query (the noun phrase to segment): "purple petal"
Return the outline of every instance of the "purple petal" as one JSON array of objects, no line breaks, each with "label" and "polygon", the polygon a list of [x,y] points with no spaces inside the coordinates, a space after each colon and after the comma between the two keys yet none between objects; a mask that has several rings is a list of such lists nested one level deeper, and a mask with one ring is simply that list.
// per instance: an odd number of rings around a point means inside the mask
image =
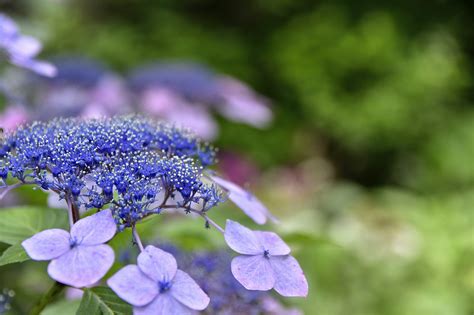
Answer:
[{"label": "purple petal", "polygon": [[170,293],[174,298],[186,306],[192,309],[197,310],[204,310],[208,305],[210,300],[206,293],[202,290],[196,282],[186,273],[178,269],[170,292]]},{"label": "purple petal", "polygon": [[67,231],[60,229],[49,229],[38,233],[22,242],[22,245],[29,256],[34,260],[50,260],[58,257],[64,254],[70,250],[70,245],[69,243],[70,235]]},{"label": "purple petal", "polygon": [[262,254],[263,256],[264,249],[261,244],[260,241],[254,233],[254,232],[240,224],[236,222],[231,220],[227,220],[226,225],[224,236],[226,242],[230,248],[237,252],[242,254],[253,255]]},{"label": "purple petal", "polygon": [[270,255],[288,255],[291,250],[289,247],[276,233],[263,231],[254,231],[255,234],[259,239],[265,250],[268,250]]},{"label": "purple petal", "polygon": [[28,59],[33,57],[38,54],[42,47],[41,43],[35,38],[28,36],[21,36],[17,37],[10,47],[12,55],[17,55]]},{"label": "purple petal", "polygon": [[175,258],[171,254],[160,249],[156,247],[149,245],[145,249],[138,257],[137,261],[139,267],[141,271],[149,277],[157,282],[165,280],[170,281],[174,279],[177,269],[177,263]]},{"label": "purple petal", "polygon": [[2,36],[9,37],[13,37],[17,35],[19,31],[17,26],[15,22],[9,17],[6,15],[2,13],[0,13],[0,35]]},{"label": "purple petal", "polygon": [[269,211],[263,204],[263,203],[252,194],[239,186],[231,182],[216,176],[211,176],[211,178],[214,182],[228,191],[229,199],[243,211],[247,215],[254,221],[258,224],[264,224],[269,217],[273,221],[278,221]]},{"label": "purple petal", "polygon": [[10,58],[11,63],[20,67],[26,68],[31,70],[41,75],[48,77],[53,77],[57,74],[57,70],[56,67],[51,64],[47,62],[39,61],[27,58],[18,58],[18,56],[14,56]]},{"label": "purple petal", "polygon": [[257,290],[266,291],[272,289],[275,283],[273,271],[268,258],[266,258],[262,255],[250,256],[238,256],[233,259],[231,263],[231,271],[235,278],[248,290]]},{"label": "purple petal", "polygon": [[299,296],[306,297],[308,293],[308,284],[305,275],[296,259],[294,257],[287,255],[289,256],[282,256],[270,257],[270,262],[275,274],[275,284],[274,288],[280,295],[291,297],[295,296]]},{"label": "purple petal", "polygon": [[127,302],[135,306],[143,306],[151,302],[156,297],[159,292],[157,284],[140,271],[137,265],[128,265],[121,269],[110,278],[108,279],[107,283],[112,290],[121,298]]},{"label": "purple petal", "polygon": [[75,223],[71,229],[71,236],[76,239],[79,244],[84,245],[96,245],[101,244],[108,241],[115,235],[117,227],[115,222],[109,209],[103,210],[93,215],[84,218]]},{"label": "purple petal", "polygon": [[105,275],[112,265],[114,261],[114,252],[110,246],[102,244],[103,245],[87,246],[83,246],[79,245],[60,257],[52,260],[48,267],[48,272],[51,277],[59,282],[76,287],[83,287],[91,285],[100,280]]},{"label": "purple petal", "polygon": [[168,293],[163,294],[159,294],[155,300],[151,303],[145,306],[141,307],[136,307],[132,310],[134,315],[190,315],[196,313],[187,307],[176,300]]}]

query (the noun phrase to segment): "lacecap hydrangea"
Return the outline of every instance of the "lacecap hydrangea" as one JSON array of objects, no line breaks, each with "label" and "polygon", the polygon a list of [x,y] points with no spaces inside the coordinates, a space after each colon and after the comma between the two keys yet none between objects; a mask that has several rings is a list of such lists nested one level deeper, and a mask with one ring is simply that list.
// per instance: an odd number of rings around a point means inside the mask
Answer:
[{"label": "lacecap hydrangea", "polygon": [[[231,264],[233,276],[247,289],[265,291],[272,289],[285,296],[306,296],[308,288],[305,276],[298,263],[290,254],[290,248],[273,232],[252,231],[236,222],[228,220],[225,230],[209,217],[210,210],[218,204],[230,199],[257,223],[262,225],[269,218],[275,220],[263,204],[251,193],[236,185],[219,177],[208,168],[215,163],[215,149],[197,138],[189,131],[136,116],[118,116],[120,117],[87,120],[77,119],[56,119],[49,122],[35,122],[4,136],[0,144],[0,176],[2,183],[1,198],[10,190],[23,185],[31,185],[56,194],[67,203],[70,222],[70,231],[59,229],[45,230],[23,241],[22,245],[31,259],[51,261],[48,267],[48,274],[58,282],[75,287],[92,286],[103,278],[114,262],[114,252],[106,243],[118,232],[131,227],[134,240],[140,250],[136,265],[129,265],[120,270],[107,281],[117,295],[132,305],[136,314],[184,314],[206,309],[210,298],[187,273],[177,268],[177,262],[173,255],[152,245],[143,246],[135,226],[144,218],[171,210],[197,214],[204,219],[205,226],[221,232],[229,246],[242,255],[234,258]],[[96,211],[93,215],[81,218],[80,209]]]}]

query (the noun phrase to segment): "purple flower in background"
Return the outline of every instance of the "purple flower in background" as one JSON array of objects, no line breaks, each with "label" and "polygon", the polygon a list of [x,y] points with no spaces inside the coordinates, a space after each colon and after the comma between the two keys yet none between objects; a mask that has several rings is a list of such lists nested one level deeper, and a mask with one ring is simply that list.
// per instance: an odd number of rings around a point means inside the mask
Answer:
[{"label": "purple flower in background", "polygon": [[271,219],[272,221],[277,222],[277,220],[263,204],[260,200],[259,200],[251,193],[245,190],[236,184],[216,176],[210,176],[211,180],[224,189],[228,192],[229,199],[241,209],[246,214],[253,220],[258,224],[262,224],[266,223],[267,219]]},{"label": "purple flower in background", "polygon": [[93,215],[80,220],[73,225],[70,232],[60,229],[49,229],[38,233],[22,242],[22,245],[29,256],[34,260],[51,260],[48,268],[48,272],[51,277],[59,282],[76,287],[82,287],[91,285],[100,280],[112,266],[114,259],[114,253],[111,247],[103,243],[110,240],[116,233],[116,225],[110,210],[103,210]]},{"label": "purple flower in background", "polygon": [[50,77],[54,76],[56,73],[56,68],[49,63],[35,60],[34,57],[38,54],[42,47],[40,42],[36,39],[32,37],[23,35],[20,32],[15,22],[10,18],[0,12],[0,47],[6,54],[11,63],[17,66],[29,69],[39,74]]},{"label": "purple flower in background", "polygon": [[277,234],[272,232],[260,231],[253,231],[231,220],[227,220],[225,232],[225,239],[230,248],[243,255],[233,258],[231,265],[231,269],[234,276],[246,289],[266,291],[273,288],[280,294],[284,296],[307,296],[308,290],[308,284],[305,276],[296,259],[290,255],[290,249]]},{"label": "purple flower in background", "polygon": [[120,77],[111,72],[99,62],[88,58],[72,56],[63,56],[52,59],[54,64],[58,70],[57,75],[53,78],[34,78],[28,84],[32,92],[30,98],[36,118],[43,119],[47,119],[58,116],[63,117],[70,117],[79,116],[87,118],[95,118],[113,116],[113,115],[131,112],[131,108],[128,105],[128,93],[124,84]]},{"label": "purple flower in background", "polygon": [[272,113],[269,106],[270,102],[262,96],[258,95],[246,85],[239,81],[229,77],[220,77],[218,81],[221,96],[224,101],[218,106],[216,108],[222,115],[233,121],[246,123],[258,128],[264,128],[272,121]]},{"label": "purple flower in background", "polygon": [[134,314],[140,315],[153,314],[180,315],[191,314],[196,310],[204,310],[210,302],[209,298],[188,274],[178,269],[176,260],[172,255],[160,249],[150,245],[138,256],[138,265],[129,265],[121,269],[107,281],[108,285],[113,289],[118,296],[134,306]]},{"label": "purple flower in background", "polygon": [[201,136],[209,140],[216,136],[216,124],[212,118],[210,111],[214,109],[230,120],[246,123],[256,127],[264,127],[272,120],[272,114],[268,106],[269,102],[254,92],[247,86],[241,82],[234,79],[216,74],[200,64],[182,62],[184,63],[159,63],[143,67],[136,70],[129,76],[130,87],[135,97],[135,101],[141,110],[181,125],[186,125],[197,132]]}]

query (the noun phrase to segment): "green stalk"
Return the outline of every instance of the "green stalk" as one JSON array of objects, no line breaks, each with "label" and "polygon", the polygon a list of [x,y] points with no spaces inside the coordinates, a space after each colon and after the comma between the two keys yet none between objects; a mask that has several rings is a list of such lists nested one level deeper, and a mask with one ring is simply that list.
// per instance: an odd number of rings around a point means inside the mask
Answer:
[{"label": "green stalk", "polygon": [[51,288],[46,292],[38,302],[32,309],[29,314],[32,315],[39,315],[49,303],[56,299],[57,296],[62,292],[65,287],[65,285],[58,282],[55,282]]}]

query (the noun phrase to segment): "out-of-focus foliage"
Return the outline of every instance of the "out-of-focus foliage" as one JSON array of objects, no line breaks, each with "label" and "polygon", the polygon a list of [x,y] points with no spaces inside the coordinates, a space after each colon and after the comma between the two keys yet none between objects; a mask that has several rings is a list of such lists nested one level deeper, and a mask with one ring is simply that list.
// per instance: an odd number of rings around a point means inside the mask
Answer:
[{"label": "out-of-focus foliage", "polygon": [[306,114],[314,125],[343,145],[357,152],[378,151],[408,146],[421,140],[432,132],[433,126],[442,124],[451,107],[455,106],[460,89],[467,83],[459,49],[452,37],[440,31],[432,31],[410,39],[405,38],[391,15],[385,12],[368,13],[356,21],[351,21],[342,8],[320,8],[310,14],[297,17],[274,34],[274,43],[268,48],[275,56],[275,68],[279,68],[283,80],[296,91]]}]

